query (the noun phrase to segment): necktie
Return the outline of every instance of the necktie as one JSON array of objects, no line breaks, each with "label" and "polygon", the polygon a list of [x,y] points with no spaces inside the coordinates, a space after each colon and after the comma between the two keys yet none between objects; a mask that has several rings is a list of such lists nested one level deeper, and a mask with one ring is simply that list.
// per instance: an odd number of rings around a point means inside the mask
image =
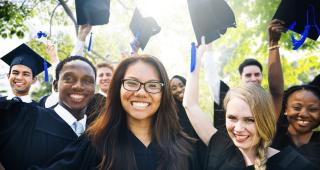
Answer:
[{"label": "necktie", "polygon": [[84,128],[82,124],[80,122],[76,121],[73,123],[73,127],[74,131],[77,135],[78,136],[79,136],[84,132]]}]

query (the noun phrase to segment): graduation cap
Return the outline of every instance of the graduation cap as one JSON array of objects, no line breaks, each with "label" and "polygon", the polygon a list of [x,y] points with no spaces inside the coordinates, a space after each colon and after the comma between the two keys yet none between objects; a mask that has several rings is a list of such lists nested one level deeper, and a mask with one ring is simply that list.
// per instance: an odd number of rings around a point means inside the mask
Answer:
[{"label": "graduation cap", "polygon": [[225,33],[228,27],[236,27],[235,17],[232,10],[224,0],[188,0],[188,6],[194,31],[195,32],[198,44],[201,44],[201,36],[205,36],[206,40],[206,44],[207,44],[219,38],[221,35]]},{"label": "graduation cap", "polygon": [[308,37],[316,41],[320,33],[320,1],[318,0],[282,0],[278,7],[278,8],[273,18],[273,19],[277,19],[281,20],[285,22],[285,27],[297,33],[301,34],[306,37]]},{"label": "graduation cap", "polygon": [[[45,76],[48,76],[47,69],[48,68],[52,65],[51,64],[47,62],[47,61],[34,51],[30,48],[24,43],[22,44],[1,58],[4,62],[10,66],[10,68],[15,65],[23,65],[29,67],[32,71],[33,76],[35,76],[39,74],[43,71],[45,70],[46,74]],[[46,79],[47,81],[48,77],[46,77]]]},{"label": "graduation cap", "polygon": [[130,24],[130,29],[132,33],[133,33],[139,44],[139,45],[143,51],[145,47],[151,37],[152,36],[160,32],[161,28],[157,23],[154,18],[150,17],[142,17],[142,16],[137,8],[136,8]]},{"label": "graduation cap", "polygon": [[77,20],[77,24],[80,25],[90,24],[91,25],[103,25],[108,23],[109,22],[109,18],[110,12],[109,13],[110,5],[110,0],[75,0],[76,10]]}]

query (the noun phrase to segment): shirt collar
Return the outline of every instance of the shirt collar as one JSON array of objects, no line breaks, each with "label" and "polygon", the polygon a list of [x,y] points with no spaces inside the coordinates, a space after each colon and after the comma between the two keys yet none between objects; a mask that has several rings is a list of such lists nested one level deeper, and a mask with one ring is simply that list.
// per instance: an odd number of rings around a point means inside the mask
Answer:
[{"label": "shirt collar", "polygon": [[105,97],[107,97],[107,94],[105,93],[100,89],[99,92],[101,94]]},{"label": "shirt collar", "polygon": [[[77,121],[77,119],[67,110],[59,104],[54,108],[54,111],[69,125],[73,130],[73,123]],[[87,116],[86,113],[82,119],[77,122],[80,122],[83,126],[85,130],[86,128],[86,124]]]},{"label": "shirt collar", "polygon": [[30,96],[31,95],[19,96],[15,96],[12,92],[8,92],[7,100],[10,100],[15,97],[19,97],[23,102],[27,103],[31,103],[32,101],[32,100]]}]

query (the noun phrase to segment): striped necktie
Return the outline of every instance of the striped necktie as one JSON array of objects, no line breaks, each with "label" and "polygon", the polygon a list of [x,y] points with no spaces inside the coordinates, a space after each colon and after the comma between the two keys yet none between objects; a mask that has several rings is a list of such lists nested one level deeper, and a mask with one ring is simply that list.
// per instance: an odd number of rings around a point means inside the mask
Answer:
[{"label": "striped necktie", "polygon": [[83,126],[80,122],[76,121],[73,123],[73,128],[74,132],[78,135],[76,136],[80,136],[84,131],[84,127]]}]

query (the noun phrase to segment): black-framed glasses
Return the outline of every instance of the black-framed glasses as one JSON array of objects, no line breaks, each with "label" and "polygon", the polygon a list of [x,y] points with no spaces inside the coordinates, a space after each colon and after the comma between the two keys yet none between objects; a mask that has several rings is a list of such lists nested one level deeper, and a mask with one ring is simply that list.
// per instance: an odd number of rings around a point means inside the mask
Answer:
[{"label": "black-framed glasses", "polygon": [[136,91],[140,90],[142,85],[143,85],[145,91],[149,93],[155,94],[156,93],[160,93],[164,85],[165,84],[158,81],[151,81],[143,83],[133,79],[123,79],[122,82],[123,88],[129,91]]}]

